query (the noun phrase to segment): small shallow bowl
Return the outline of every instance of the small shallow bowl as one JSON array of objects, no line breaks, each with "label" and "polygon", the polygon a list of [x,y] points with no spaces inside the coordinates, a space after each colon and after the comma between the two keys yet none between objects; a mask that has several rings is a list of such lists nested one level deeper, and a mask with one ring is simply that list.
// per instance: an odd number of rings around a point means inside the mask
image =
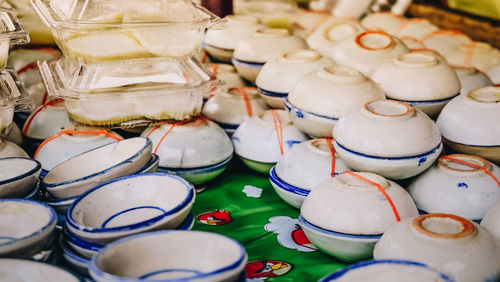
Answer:
[{"label": "small shallow bowl", "polygon": [[44,140],[57,133],[63,128],[68,128],[74,126],[69,120],[67,113],[64,106],[64,100],[60,99],[55,99],[47,102],[33,111],[24,124],[22,131],[25,136],[31,139],[40,140]]},{"label": "small shallow bowl", "polygon": [[[228,64],[224,64],[210,63],[209,65],[213,75],[220,81],[224,82],[224,86],[229,89],[240,86],[246,86],[246,84],[242,77],[238,73],[236,69],[232,65]],[[212,91],[206,91],[204,94],[204,100],[208,99],[214,95]]]},{"label": "small shallow bowl", "polygon": [[[97,281],[122,281],[126,279],[145,279],[166,280],[183,278],[191,280],[200,279],[210,281],[236,281],[240,279],[245,280],[244,268],[247,261],[247,256],[245,250],[241,244],[230,238],[213,233],[196,231],[158,231],[127,237],[109,245],[91,260],[90,271],[91,277]],[[164,254],[170,254],[167,258]]]},{"label": "small shallow bowl", "polygon": [[[357,174],[347,172],[339,175],[316,186],[306,198],[301,208],[299,222],[307,237],[319,250],[344,261],[353,261],[371,258],[374,246],[384,232],[393,224],[402,219],[419,215],[416,206],[406,190],[394,182],[388,180],[376,174],[361,172]],[[385,196],[378,190],[383,189]],[[373,183],[380,186],[377,188]]]},{"label": "small shallow bowl", "polygon": [[242,77],[252,82],[254,82],[263,65],[269,60],[285,52],[300,49],[304,49],[308,47],[306,42],[300,37],[292,35],[287,29],[271,28],[257,30],[254,34],[239,42],[234,51],[232,62]]},{"label": "small shallow bowl", "polygon": [[439,30],[439,28],[433,24],[428,20],[424,18],[405,18],[403,17],[400,25],[391,33],[398,37],[412,37],[420,40],[425,38],[431,34]]},{"label": "small shallow bowl", "polygon": [[366,103],[359,111],[354,111],[340,119],[333,131],[335,138],[334,148],[348,166],[359,171],[370,171],[392,179],[404,179],[417,175],[432,165],[442,151],[442,147],[440,131],[429,117],[419,110],[414,108],[407,104],[391,100]]},{"label": "small shallow bowl", "polygon": [[437,120],[436,124],[439,128],[442,134],[445,144],[452,148],[454,151],[467,154],[480,156],[498,164],[500,163],[500,127],[496,125],[500,117],[500,87],[486,87],[469,91],[467,94],[458,96],[448,103],[443,109]]},{"label": "small shallow bowl", "polygon": [[256,79],[256,85],[262,98],[270,107],[275,108],[284,109],[284,102],[288,94],[302,77],[309,73],[326,67],[333,66],[333,61],[327,57],[323,57],[318,51],[305,49],[303,50],[297,50],[286,52],[266,62],[259,73]]},{"label": "small shallow bowl", "polygon": [[500,64],[498,64],[494,66],[487,70],[487,73],[486,73],[491,81],[495,84],[500,84]]},{"label": "small shallow bowl", "polygon": [[189,213],[195,198],[194,188],[182,178],[173,175],[161,173],[152,173],[150,174],[138,174],[115,179],[98,186],[85,193],[74,202],[68,211],[66,225],[69,232],[86,241],[99,244],[108,243],[126,236],[156,229],[171,229],[180,225],[185,219]]},{"label": "small shallow bowl", "polygon": [[29,257],[34,254],[43,249],[49,242],[56,225],[56,214],[54,210],[45,204],[34,201],[18,199],[6,199],[0,201],[1,218],[0,225],[0,255],[5,256]]},{"label": "small shallow bowl", "polygon": [[394,34],[399,26],[400,26],[404,20],[404,18],[395,14],[386,12],[380,12],[378,13],[371,13],[365,16],[361,21],[361,25],[370,30],[382,30],[390,34]]},{"label": "small shallow bowl", "polygon": [[41,165],[39,161],[25,158],[0,158],[0,198],[16,198],[25,196],[35,189],[38,182],[38,176],[40,175]]},{"label": "small shallow bowl", "polygon": [[496,177],[496,179],[500,179],[500,168],[484,159],[476,156],[459,154],[454,154],[439,158],[437,163],[420,175],[416,177],[408,187],[408,191],[414,200],[419,210],[426,213],[448,213],[457,215],[472,220],[479,222],[490,208],[497,202],[500,202],[500,191],[499,186],[491,176],[481,169],[456,162],[446,158],[449,157],[470,163],[476,166],[481,166]]},{"label": "small shallow bowl", "polygon": [[480,224],[480,225],[488,231],[494,238],[497,242],[497,247],[500,248],[500,202],[498,202],[492,207],[491,207],[483,218]]},{"label": "small shallow bowl", "polygon": [[56,198],[68,198],[79,195],[93,187],[98,183],[134,173],[147,164],[151,158],[152,150],[152,143],[150,139],[139,137],[114,142],[83,153],[67,160],[57,166],[46,175],[43,180],[43,185],[50,195]]},{"label": "small shallow bowl", "polygon": [[142,168],[135,173],[135,174],[142,173],[153,173],[158,171],[159,164],[159,160],[160,160],[158,155],[153,153],[149,162]]},{"label": "small shallow bowl", "polygon": [[321,279],[320,282],[339,281],[337,282],[371,281],[375,282],[388,281],[396,281],[419,282],[425,281],[444,282],[453,282],[453,280],[448,276],[436,270],[432,267],[418,262],[405,260],[372,260],[357,263],[346,267],[335,272]]},{"label": "small shallow bowl", "polygon": [[59,245],[62,251],[62,256],[63,258],[67,263],[70,268],[76,271],[80,274],[85,276],[89,276],[88,271],[88,270],[90,263],[90,259],[82,256],[74,252],[69,245],[64,239],[65,238],[61,236],[59,240]]},{"label": "small shallow bowl", "polygon": [[230,139],[224,131],[215,123],[203,117],[199,117],[190,121],[177,124],[165,124],[158,126],[150,127],[143,132],[142,136],[150,138],[153,144],[154,152],[160,156],[159,167],[161,171],[171,171],[186,178],[186,179],[194,184],[202,184],[218,176],[225,169],[233,153],[233,147]]},{"label": "small shallow bowl", "polygon": [[38,160],[42,165],[42,178],[51,170],[61,163],[75,156],[88,151],[116,141],[122,140],[123,138],[115,133],[99,128],[77,126],[73,126],[60,131],[43,141],[37,149],[34,155],[34,159]]},{"label": "small shallow bowl", "polygon": [[47,194],[44,202],[51,207],[60,215],[66,215],[67,211],[69,208],[73,203],[80,195],[75,196],[66,198],[56,198],[52,197],[48,194]]},{"label": "small shallow bowl", "polygon": [[471,39],[465,34],[457,30],[438,30],[433,32],[425,37],[420,41],[426,46],[424,47],[435,51],[444,56],[451,50],[452,50],[458,46],[463,44],[467,44],[471,42]]},{"label": "small shallow bowl", "polygon": [[489,77],[485,74],[474,68],[470,67],[454,67],[461,84],[461,89],[460,94],[465,94],[473,89],[485,87],[493,85]]},{"label": "small shallow bowl", "polygon": [[268,106],[260,96],[257,89],[253,87],[237,87],[213,96],[206,102],[201,113],[215,122],[229,134],[232,134],[241,123],[254,115],[258,115],[268,109]]},{"label": "small shallow bowl", "polygon": [[0,271],[3,276],[1,277],[7,281],[45,281],[48,279],[54,282],[76,282],[83,281],[71,273],[61,268],[54,265],[28,260],[6,258],[2,258],[0,261]]},{"label": "small shallow bowl", "polygon": [[341,41],[348,38],[365,31],[365,29],[356,21],[351,19],[339,18],[328,18],[324,23],[320,24],[314,32],[307,38],[307,42],[312,49],[318,50],[321,54],[325,56],[329,56],[336,45]]},{"label": "small shallow bowl", "polygon": [[40,194],[40,190],[41,182],[39,179],[35,186],[33,190],[27,194],[22,197],[23,199],[28,200],[39,201],[41,196]]},{"label": "small shallow bowl", "polygon": [[[330,139],[314,139],[294,145],[277,163],[270,171],[269,178],[272,185],[278,195],[286,202],[295,208],[299,208],[306,197],[317,185],[346,170],[350,170],[343,162],[338,155],[334,153],[333,145],[329,148],[328,142],[334,142]],[[334,155],[332,160],[332,152]]]},{"label": "small shallow bowl", "polygon": [[289,113],[294,124],[302,131],[311,136],[318,137],[332,137],[332,130],[339,118],[349,112],[358,109],[367,102],[377,100],[385,100],[385,95],[378,85],[358,71],[348,67],[340,66],[331,66],[308,74],[301,78],[290,92],[285,102],[285,106]]},{"label": "small shallow bowl", "polygon": [[461,44],[450,50],[444,55],[449,64],[455,66],[469,67],[473,67],[481,71],[486,73],[489,69],[499,64],[500,64],[500,51],[489,44],[484,42],[470,41],[471,42]]},{"label": "small shallow bowl", "polygon": [[247,166],[256,171],[267,174],[271,168],[294,144],[302,142],[309,138],[293,125],[287,113],[282,110],[269,110],[253,117],[244,122],[240,125],[232,136],[235,152]]},{"label": "small shallow bowl", "polygon": [[494,239],[484,228],[461,217],[449,214],[427,214],[405,219],[391,226],[383,235],[374,248],[374,259],[398,259],[418,261],[427,264],[448,275],[457,282],[476,281],[497,281],[500,277],[500,253],[496,248]]},{"label": "small shallow bowl", "polygon": [[388,99],[396,100],[407,103],[422,111],[431,117],[435,118],[446,104],[453,98],[460,94],[461,86],[459,79],[455,71],[440,56],[428,51],[412,51],[414,52],[399,55],[391,61],[379,67],[371,77],[384,91]]},{"label": "small shallow bowl", "polygon": [[28,154],[20,147],[14,143],[6,140],[1,137],[0,138],[0,158],[18,157],[21,158],[29,158]]}]

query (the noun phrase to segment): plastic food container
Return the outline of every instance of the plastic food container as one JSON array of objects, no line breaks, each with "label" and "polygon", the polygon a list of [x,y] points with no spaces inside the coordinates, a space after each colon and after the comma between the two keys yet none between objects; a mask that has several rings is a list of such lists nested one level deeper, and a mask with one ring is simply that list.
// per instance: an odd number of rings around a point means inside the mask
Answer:
[{"label": "plastic food container", "polygon": [[0,133],[6,133],[13,120],[14,111],[28,111],[33,109],[32,101],[18,76],[14,70],[10,69],[5,69],[0,72]]},{"label": "plastic food container", "polygon": [[65,106],[71,121],[78,124],[106,127],[110,128],[117,127],[123,128],[148,125],[163,120],[174,121],[188,119],[200,113],[202,107],[203,95],[208,92],[217,91],[220,81],[216,80],[199,62],[191,58],[177,61],[153,59],[146,62],[142,61],[111,62],[105,65],[95,64],[88,65],[77,61],[65,58],[55,61],[45,61],[39,64],[41,74],[49,94],[53,96],[65,99]]},{"label": "plastic food container", "polygon": [[224,21],[204,8],[193,3],[189,0],[110,0],[106,1],[98,0],[31,0],[33,7],[45,23],[52,31],[55,40],[65,56],[81,58],[91,62],[101,62],[105,61],[152,57],[172,57],[191,56],[200,48],[205,28],[213,28]]},{"label": "plastic food container", "polygon": [[24,27],[14,14],[13,12],[5,10],[0,10],[0,69],[4,67],[6,63],[8,58],[9,46],[12,44],[24,44],[29,43],[29,37],[27,32]]}]

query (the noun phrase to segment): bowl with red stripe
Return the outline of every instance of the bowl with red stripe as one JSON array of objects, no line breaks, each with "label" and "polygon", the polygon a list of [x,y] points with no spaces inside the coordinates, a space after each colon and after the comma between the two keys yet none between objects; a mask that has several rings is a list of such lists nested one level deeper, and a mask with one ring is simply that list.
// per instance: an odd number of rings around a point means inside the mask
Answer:
[{"label": "bowl with red stripe", "polygon": [[389,227],[402,219],[418,215],[418,211],[412,199],[406,190],[394,182],[372,173],[363,172],[355,173],[348,171],[338,175],[331,180],[324,182],[311,191],[302,205],[299,223],[310,242],[320,250],[343,261],[356,261],[371,258],[375,244]]},{"label": "bowl with red stripe", "polygon": [[175,123],[166,123],[147,128],[141,135],[151,139],[153,146],[153,152],[159,156],[159,171],[172,173],[180,176],[192,183],[196,185],[205,183],[219,176],[227,167],[232,157],[233,151],[233,146],[230,139],[221,127],[204,117],[197,117],[191,120]]}]

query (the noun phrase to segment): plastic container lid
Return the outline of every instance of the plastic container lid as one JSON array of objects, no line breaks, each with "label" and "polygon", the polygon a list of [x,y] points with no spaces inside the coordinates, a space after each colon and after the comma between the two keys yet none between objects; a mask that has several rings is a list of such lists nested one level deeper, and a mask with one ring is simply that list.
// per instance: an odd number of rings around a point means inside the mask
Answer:
[{"label": "plastic container lid", "polygon": [[30,42],[29,36],[26,30],[23,25],[15,15],[13,11],[0,10],[0,40],[8,40],[10,44],[25,44]]},{"label": "plastic container lid", "polygon": [[14,107],[16,111],[28,111],[32,110],[34,106],[33,102],[23,84],[21,80],[15,71],[11,69],[5,69],[0,72],[0,112],[6,108],[10,108]]}]

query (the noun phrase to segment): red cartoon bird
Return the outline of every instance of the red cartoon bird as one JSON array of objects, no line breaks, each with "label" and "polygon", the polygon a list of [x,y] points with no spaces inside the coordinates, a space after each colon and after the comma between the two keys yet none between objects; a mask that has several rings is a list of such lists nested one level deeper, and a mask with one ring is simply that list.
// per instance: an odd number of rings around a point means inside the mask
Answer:
[{"label": "red cartoon bird", "polygon": [[290,271],[292,269],[292,265],[286,262],[280,261],[273,261],[267,260],[265,261],[256,261],[250,262],[245,266],[245,270],[247,278],[251,279],[256,278],[262,278],[275,277],[283,275]]},{"label": "red cartoon bird", "polygon": [[316,250],[317,249],[309,240],[306,236],[302,228],[301,229],[299,225],[296,225],[295,229],[294,229],[291,234],[292,240],[297,244],[306,247]]},{"label": "red cartoon bird", "polygon": [[198,222],[203,224],[216,226],[223,225],[227,224],[231,222],[231,217],[229,211],[223,210],[217,210],[214,212],[209,212],[202,214],[197,217]]}]

